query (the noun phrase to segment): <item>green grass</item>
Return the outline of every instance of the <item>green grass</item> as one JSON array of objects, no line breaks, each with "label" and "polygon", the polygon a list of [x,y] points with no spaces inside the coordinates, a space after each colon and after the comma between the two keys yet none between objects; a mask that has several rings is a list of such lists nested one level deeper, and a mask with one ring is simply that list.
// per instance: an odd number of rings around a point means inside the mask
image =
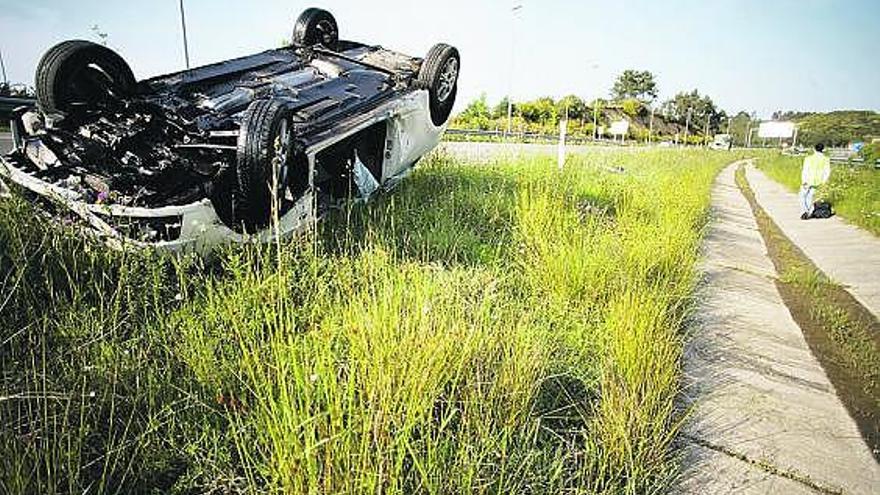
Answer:
[{"label": "green grass", "polygon": [[[833,164],[830,181],[827,185],[819,188],[817,200],[824,199],[831,202],[837,214],[853,224],[880,236],[880,171],[868,165]],[[777,155],[758,161],[758,168],[792,192],[797,192],[800,186],[800,179],[803,157]]]},{"label": "green grass", "polygon": [[[96,247],[46,223],[23,201],[0,201],[0,491],[6,493],[258,492],[289,493],[648,493],[664,490],[677,472],[673,442],[683,414],[675,408],[681,369],[682,332],[697,277],[695,266],[713,178],[730,155],[670,150],[619,154],[600,152],[572,160],[561,174],[549,159],[474,166],[439,157],[428,160],[392,195],[332,216],[314,234],[279,246],[229,248],[211,261],[172,259],[148,253],[119,253]],[[624,175],[607,171],[624,166]]]}]

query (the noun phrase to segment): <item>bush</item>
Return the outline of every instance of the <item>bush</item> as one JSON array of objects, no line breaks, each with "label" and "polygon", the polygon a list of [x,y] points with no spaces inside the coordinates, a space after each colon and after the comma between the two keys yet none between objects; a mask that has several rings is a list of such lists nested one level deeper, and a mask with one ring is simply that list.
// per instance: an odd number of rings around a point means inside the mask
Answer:
[{"label": "bush", "polygon": [[620,102],[623,112],[631,117],[635,117],[639,115],[643,107],[643,103],[636,99],[626,99]]},{"label": "bush", "polygon": [[874,142],[876,143],[866,144],[860,152],[861,157],[864,158],[865,162],[869,164],[876,163],[877,160],[880,159],[880,142]]}]

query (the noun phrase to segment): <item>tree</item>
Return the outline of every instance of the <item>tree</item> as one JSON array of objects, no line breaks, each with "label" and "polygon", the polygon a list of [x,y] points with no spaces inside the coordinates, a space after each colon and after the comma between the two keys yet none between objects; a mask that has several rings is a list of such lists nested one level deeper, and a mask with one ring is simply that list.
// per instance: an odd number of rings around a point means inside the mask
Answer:
[{"label": "tree", "polygon": [[465,118],[489,118],[490,114],[486,94],[484,93],[469,104],[461,114]]},{"label": "tree", "polygon": [[582,99],[575,95],[569,95],[560,99],[557,103],[557,113],[559,116],[563,116],[567,115],[569,119],[576,120],[583,119],[587,112],[587,105]]},{"label": "tree", "polygon": [[621,100],[630,98],[639,100],[645,103],[653,102],[657,96],[657,86],[654,75],[649,71],[625,70],[617,79],[612,89],[612,97],[616,100]]},{"label": "tree", "polygon": [[558,115],[556,103],[551,97],[543,97],[532,101],[521,103],[518,107],[520,113],[527,122],[534,123],[546,126],[556,124]]},{"label": "tree", "polygon": [[491,116],[490,111],[485,94],[481,94],[481,96],[470,103],[456,118],[456,126],[472,129],[486,129],[491,127]]},{"label": "tree", "polygon": [[[492,118],[498,119],[499,118],[506,118],[508,113],[508,104],[510,100],[506,95],[492,110]],[[517,105],[514,103],[512,106],[512,113],[515,113]]]},{"label": "tree", "polygon": [[710,130],[719,130],[720,122],[726,118],[725,114],[717,109],[711,98],[707,95],[701,96],[695,88],[692,92],[680,92],[671,99],[663,103],[660,110],[665,119],[681,124],[685,124],[690,114],[690,128],[692,134],[701,134],[708,117]]},{"label": "tree", "polygon": [[[758,129],[758,121],[755,116],[745,111],[741,111],[730,118],[730,122],[729,129],[735,145],[740,145],[744,146],[747,142],[749,133],[754,129]],[[728,123],[725,119],[722,123],[722,130],[726,132],[728,128]]]}]

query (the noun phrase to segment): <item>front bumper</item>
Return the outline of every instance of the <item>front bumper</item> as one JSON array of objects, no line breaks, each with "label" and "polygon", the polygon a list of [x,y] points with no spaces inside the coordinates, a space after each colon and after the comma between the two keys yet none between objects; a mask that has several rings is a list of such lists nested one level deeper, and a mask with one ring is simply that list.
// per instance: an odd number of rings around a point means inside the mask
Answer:
[{"label": "front bumper", "polygon": [[[90,204],[80,200],[77,193],[41,180],[21,170],[9,159],[0,155],[0,178],[18,186],[40,199],[76,216],[87,229],[110,247],[121,249],[128,247],[151,247],[162,250],[178,252],[203,252],[218,244],[239,243],[249,241],[268,242],[280,237],[285,237],[303,229],[315,220],[312,192],[307,192],[279,219],[278,224],[251,235],[237,233],[224,224],[217,214],[210,200],[206,198],[190,204],[154,208],[132,207],[109,204]],[[0,185],[0,192],[6,186]]]}]

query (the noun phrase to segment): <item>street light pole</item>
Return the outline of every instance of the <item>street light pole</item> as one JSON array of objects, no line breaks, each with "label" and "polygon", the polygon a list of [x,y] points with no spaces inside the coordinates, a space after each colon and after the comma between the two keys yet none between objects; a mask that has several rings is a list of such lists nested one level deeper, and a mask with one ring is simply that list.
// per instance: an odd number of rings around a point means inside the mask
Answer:
[{"label": "street light pole", "polygon": [[510,67],[509,88],[507,100],[507,135],[510,136],[512,125],[512,90],[515,66],[515,43],[516,39],[515,32],[515,27],[516,15],[522,8],[522,4],[517,4],[512,7],[511,12],[511,52]]},{"label": "street light pole", "polygon": [[706,120],[704,131],[704,135],[703,146],[704,148],[706,145],[708,140],[708,136],[710,120],[710,115],[707,115]]},{"label": "street light pole", "polygon": [[744,136],[744,141],[743,143],[746,148],[749,148],[750,146],[751,124],[753,123],[750,116],[748,122],[746,132]]},{"label": "street light pole", "polygon": [[686,124],[684,140],[684,144],[685,148],[688,144],[689,132],[689,127],[691,116],[692,109],[690,108],[689,108],[687,113],[686,120]]},{"label": "street light pole", "polygon": [[185,16],[184,5],[183,0],[179,0],[179,7],[183,40],[183,44],[185,60],[186,68],[189,69],[190,67],[190,62],[188,49],[188,45],[186,25]]},{"label": "street light pole", "polygon": [[8,80],[6,72],[5,65],[2,54],[2,50],[0,50],[0,71],[2,71],[3,83],[8,86]]}]

